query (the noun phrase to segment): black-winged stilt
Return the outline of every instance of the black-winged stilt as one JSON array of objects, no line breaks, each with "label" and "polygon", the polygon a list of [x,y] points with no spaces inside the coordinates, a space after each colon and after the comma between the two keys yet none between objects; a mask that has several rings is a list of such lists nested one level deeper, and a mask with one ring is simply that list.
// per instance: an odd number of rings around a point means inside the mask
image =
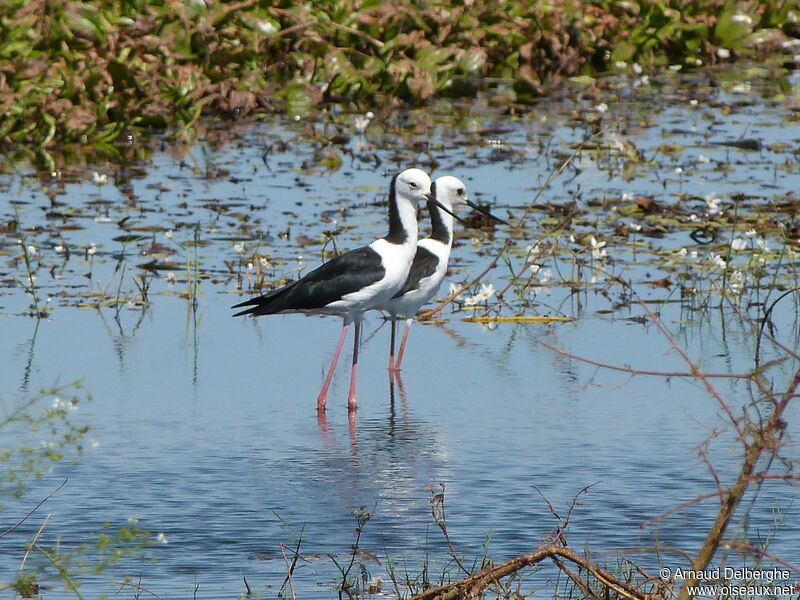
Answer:
[{"label": "black-winged stilt", "polygon": [[284,313],[328,314],[343,317],[343,327],[327,374],[317,400],[317,410],[325,410],[328,390],[349,326],[355,322],[353,358],[347,408],[351,411],[357,409],[356,386],[361,322],[365,311],[381,307],[400,290],[407,278],[417,248],[417,210],[418,200],[431,200],[431,179],[421,169],[411,168],[393,177],[389,190],[389,234],[368,245],[339,255],[304,276],[280,289],[238,304],[231,308],[251,307],[234,315],[264,315]]},{"label": "black-winged stilt", "polygon": [[[390,314],[391,332],[389,371],[399,372],[410,327],[418,310],[436,294],[444,278],[446,272],[453,239],[454,206],[467,205],[497,221],[505,223],[468,199],[465,184],[455,176],[443,176],[436,179],[432,186],[434,198],[427,203],[432,223],[432,231],[430,237],[419,240],[409,275],[403,286],[382,308]],[[396,320],[400,317],[405,319],[405,325],[399,351],[395,360],[394,352],[395,344]]]}]

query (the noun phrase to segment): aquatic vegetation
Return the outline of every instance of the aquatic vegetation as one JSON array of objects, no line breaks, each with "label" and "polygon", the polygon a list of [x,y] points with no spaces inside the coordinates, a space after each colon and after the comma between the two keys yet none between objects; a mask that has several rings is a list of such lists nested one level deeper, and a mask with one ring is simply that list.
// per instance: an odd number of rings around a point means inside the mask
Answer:
[{"label": "aquatic vegetation", "polygon": [[[310,4],[239,2],[148,0],[51,3],[44,0],[10,0],[0,7],[0,142],[48,149],[64,143],[90,144],[111,156],[123,152],[113,141],[133,142],[142,132],[169,127],[180,133],[192,131],[205,113],[228,119],[278,110],[298,119],[336,102],[369,108],[372,112],[393,110],[397,104],[420,104],[437,97],[471,97],[502,79],[509,85],[495,96],[510,105],[534,101],[551,81],[571,77],[585,78],[630,65],[643,84],[649,76],[640,71],[670,66],[687,69],[746,57],[794,65],[798,0],[740,3],[723,0],[695,0],[691,2],[576,0],[552,3],[510,1],[486,2],[373,3],[356,0],[327,0]],[[38,152],[42,163],[49,163],[47,152]],[[359,122],[356,130],[363,131],[369,123]]]}]

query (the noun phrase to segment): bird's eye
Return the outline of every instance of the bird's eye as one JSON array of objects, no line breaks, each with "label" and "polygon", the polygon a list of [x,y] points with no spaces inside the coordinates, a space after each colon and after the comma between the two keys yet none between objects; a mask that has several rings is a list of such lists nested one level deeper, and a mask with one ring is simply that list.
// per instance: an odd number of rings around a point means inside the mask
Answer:
[{"label": "bird's eye", "polygon": [[456,191],[457,195],[461,196],[464,195],[464,189],[462,188],[458,188]]},{"label": "bird's eye", "polygon": [[416,188],[418,187],[416,183],[412,181],[408,183],[411,188]]}]

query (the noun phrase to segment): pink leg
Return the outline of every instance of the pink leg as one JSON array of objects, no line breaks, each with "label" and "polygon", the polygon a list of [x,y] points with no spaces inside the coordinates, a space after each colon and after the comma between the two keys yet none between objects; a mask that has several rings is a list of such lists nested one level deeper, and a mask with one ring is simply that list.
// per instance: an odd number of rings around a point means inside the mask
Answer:
[{"label": "pink leg", "polygon": [[345,321],[327,374],[322,388],[318,396],[317,403],[317,411],[324,411],[326,408],[327,394],[340,353],[350,324],[351,323]]},{"label": "pink leg", "polygon": [[407,318],[401,342],[399,351],[394,366],[396,371],[400,371],[400,366],[402,361],[409,332],[413,319],[411,318]]},{"label": "pink leg", "polygon": [[388,370],[391,372],[395,372],[395,358],[394,354],[395,348],[396,324],[396,320],[393,315],[390,317],[391,323],[390,346],[390,350]]},{"label": "pink leg", "polygon": [[356,391],[356,387],[358,364],[358,354],[359,348],[361,323],[359,319],[355,323],[354,345],[353,354],[353,360],[350,385],[348,397],[348,410],[352,412],[357,409]]}]

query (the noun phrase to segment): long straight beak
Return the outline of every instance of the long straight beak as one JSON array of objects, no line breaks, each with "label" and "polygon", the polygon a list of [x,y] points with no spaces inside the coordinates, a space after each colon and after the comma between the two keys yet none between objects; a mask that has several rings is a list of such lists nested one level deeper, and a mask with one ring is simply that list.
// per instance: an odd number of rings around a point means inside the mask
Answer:
[{"label": "long straight beak", "polygon": [[439,208],[452,216],[457,220],[463,223],[464,221],[450,209],[444,205],[434,197],[429,199]]},{"label": "long straight beak", "polygon": [[507,222],[497,217],[492,214],[486,209],[475,203],[469,200],[466,200],[467,205],[482,214],[500,223],[505,224],[509,224]]}]

